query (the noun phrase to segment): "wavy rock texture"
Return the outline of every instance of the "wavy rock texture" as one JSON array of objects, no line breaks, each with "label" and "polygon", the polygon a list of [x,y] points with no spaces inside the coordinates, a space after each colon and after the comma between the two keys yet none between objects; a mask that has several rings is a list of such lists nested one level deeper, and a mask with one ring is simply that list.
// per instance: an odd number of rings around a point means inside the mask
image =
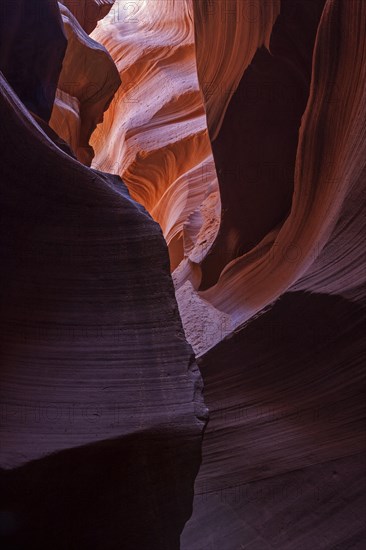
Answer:
[{"label": "wavy rock texture", "polygon": [[232,98],[224,121],[213,147],[219,179],[223,214],[220,226],[220,232],[202,267],[201,289],[206,289],[216,283],[221,272],[231,260],[251,250],[274,228],[282,224],[290,209],[293,191],[293,177],[301,118],[304,112],[309,93],[313,49],[318,24],[324,5],[323,1],[297,3],[295,10],[293,2],[282,1],[281,12],[274,26],[268,46],[271,52],[263,48],[258,50]]},{"label": "wavy rock texture", "polygon": [[[292,288],[321,292],[360,294],[365,272],[361,249],[362,244],[359,200],[364,196],[365,120],[365,38],[362,24],[365,14],[365,3],[352,3],[327,2],[321,14],[322,2],[297,2],[295,11],[292,4],[283,1],[280,15],[273,30],[270,46],[280,53],[269,56],[261,49],[246,72],[228,110],[222,131],[230,146],[223,145],[219,136],[213,144],[216,165],[224,168],[218,173],[223,210],[219,233],[214,244],[208,247],[204,261],[199,264],[188,258],[175,274],[178,300],[188,337],[199,354],[261,312],[284,292]],[[259,124],[244,103],[253,83],[256,90],[261,78],[277,94],[279,81],[272,68],[273,62],[286,82],[294,82],[285,89],[294,96],[290,112],[282,125],[280,121],[284,107],[281,86],[278,102],[259,95],[255,100],[260,106]],[[196,315],[185,304],[184,296],[193,292],[213,324],[219,323],[224,329],[210,338]],[[312,58],[310,34],[314,37],[314,20],[321,13]],[[239,139],[242,129],[240,116],[246,117],[249,135]],[[305,105],[306,77],[311,69],[309,97]],[[356,59],[354,70],[348,75],[349,59]],[[345,250],[338,245],[351,239],[353,244]],[[248,145],[251,154],[241,150],[241,143]],[[274,158],[271,154],[279,148],[282,154]],[[265,154],[263,165],[258,150]],[[194,293],[201,286],[207,290]],[[257,150],[251,150],[253,140]],[[306,110],[300,118],[302,106]],[[303,25],[298,27],[298,17]],[[258,210],[262,215],[252,215]],[[273,102],[274,112],[269,108]]]},{"label": "wavy rock texture", "polygon": [[125,2],[117,1],[109,15],[100,24],[92,36],[109,50],[119,71],[123,84],[106,114],[104,121],[93,135],[92,144],[96,153],[93,166],[122,176],[134,198],[145,206],[162,228],[170,250],[172,268],[176,267],[184,257],[183,225],[194,210],[218,188],[208,135],[204,107],[197,77],[196,68],[192,6],[190,2],[167,2],[163,0],[147,2],[141,0],[133,3],[135,7],[133,11],[126,10]]},{"label": "wavy rock texture", "polygon": [[[197,482],[193,515],[182,536],[182,549],[255,549],[362,548],[365,540],[365,442],[364,367],[365,275],[363,229],[365,186],[365,2],[325,2],[313,2],[283,3],[271,36],[270,55],[259,49],[231,101],[213,147],[220,185],[223,213],[216,240],[200,270],[187,264],[175,273],[179,283],[186,278],[209,290],[195,293],[186,283],[178,292],[181,308],[186,317],[186,332],[201,353],[246,321],[245,328],[201,357],[201,363],[211,420],[204,441],[203,463]],[[263,225],[277,211],[285,219],[266,229]],[[283,191],[289,193],[288,214],[277,198]],[[253,235],[253,217],[251,207],[262,225]],[[266,306],[286,290],[291,290],[270,309]],[[355,59],[354,73],[349,73],[349,59]],[[257,172],[261,162],[271,170]],[[295,92],[291,102],[283,91]],[[266,155],[276,151],[275,162]],[[287,115],[281,123],[281,111]]]},{"label": "wavy rock texture", "polygon": [[265,46],[268,50],[273,25],[280,12],[281,2],[277,0],[258,2],[238,0],[209,0],[193,2],[194,13],[196,44],[197,66],[198,74],[205,101],[208,125],[211,139],[216,139],[221,127],[227,108],[232,97],[238,87],[244,72],[252,61],[258,48]]},{"label": "wavy rock texture", "polygon": [[[168,243],[179,305],[187,337],[199,355],[259,313],[290,288],[325,291],[331,286],[338,292],[345,292],[362,283],[358,278],[361,272],[356,243],[354,260],[341,262],[326,253],[339,249],[334,241],[341,232],[336,222],[349,227],[347,200],[358,203],[357,193],[363,193],[358,181],[362,171],[363,73],[364,39],[350,41],[349,37],[362,32],[354,28],[362,18],[362,3],[338,25],[338,5],[320,0],[292,3],[284,0],[280,7],[278,2],[265,2],[259,6],[254,2],[138,3],[133,19],[123,17],[121,3],[116,2],[114,16],[106,18],[95,32],[95,37],[109,49],[116,63],[125,86],[113,101],[104,122],[91,139],[96,152],[95,166],[123,175],[133,197],[143,204],[160,224]],[[325,262],[340,272],[345,264],[355,270],[342,277],[348,288],[335,276],[324,287],[315,281],[318,266]],[[186,94],[187,85],[197,87],[191,44],[193,40],[192,15],[196,23],[197,64],[202,92]],[[218,175],[217,181],[206,130],[200,133],[203,122],[199,105],[204,96],[211,138]],[[344,75],[348,57],[359,59],[359,67],[350,78]],[[325,140],[318,129],[324,125],[317,112],[323,112],[329,122],[325,128],[331,139]],[[318,153],[324,140],[328,149],[324,152],[323,173],[319,171]],[[359,215],[352,213],[353,233],[360,235]],[[335,133],[343,123],[346,133],[340,132],[338,151],[334,151]],[[337,59],[323,71],[322,56]],[[340,31],[343,35],[336,58],[333,52]],[[310,134],[319,142],[304,146]],[[343,168],[334,162],[343,156],[345,160]],[[223,91],[217,83],[228,80],[228,85]],[[352,153],[352,139],[357,146],[357,157]],[[340,194],[336,181],[345,180]],[[348,171],[350,177],[343,178],[342,169]],[[207,55],[215,48],[220,55]],[[244,46],[237,56],[239,41]],[[218,36],[209,30],[220,29]],[[325,203],[331,201],[332,212]],[[310,216],[314,224],[306,224]]]},{"label": "wavy rock texture", "polygon": [[[30,533],[35,548],[179,548],[179,536],[191,512],[192,488],[200,460],[199,442],[206,415],[192,352],[184,337],[169,273],[169,262],[160,230],[144,209],[159,223],[167,243],[178,305],[186,336],[200,360],[211,417],[203,444],[203,462],[196,481],[193,513],[181,536],[182,550],[362,549],[365,538],[364,398],[365,312],[364,216],[366,139],[366,2],[358,0],[138,0],[117,2],[85,2],[61,8],[69,42],[49,128],[47,110],[55,94],[55,79],[41,113],[34,108],[32,118],[4,79],[1,107],[4,166],[4,305],[2,315],[5,367],[2,372],[5,401],[1,476],[4,526],[10,543],[23,547]],[[90,38],[87,34],[107,11]],[[90,163],[94,147],[93,170],[81,165]],[[46,504],[36,497],[40,486]],[[48,70],[37,81],[48,82]],[[77,78],[76,91],[69,86]]]}]

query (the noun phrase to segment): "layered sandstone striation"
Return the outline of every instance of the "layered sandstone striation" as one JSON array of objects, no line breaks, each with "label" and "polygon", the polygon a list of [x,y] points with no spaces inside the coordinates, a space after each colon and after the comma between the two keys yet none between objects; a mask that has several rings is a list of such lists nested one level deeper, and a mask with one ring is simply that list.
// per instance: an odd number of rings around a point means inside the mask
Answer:
[{"label": "layered sandstone striation", "polygon": [[[1,73],[0,113],[2,124],[0,133],[1,165],[1,285],[2,291],[1,322],[1,444],[0,451],[1,511],[1,537],[5,547],[50,548],[157,548],[179,548],[179,536],[191,512],[194,480],[199,467],[201,439],[207,412],[202,400],[202,386],[192,349],[184,337],[170,273],[167,249],[160,228],[143,207],[133,200],[120,177],[91,169],[76,160],[66,143],[47,125],[47,116],[34,116]],[[90,50],[95,57],[95,42],[83,43],[69,36],[68,48]],[[67,53],[59,84],[64,80],[71,54]],[[60,37],[64,37],[61,19],[58,15]],[[100,46],[101,60],[110,59]],[[53,14],[58,4],[47,2]],[[110,95],[117,80],[108,83]],[[48,11],[42,12],[47,24]]]},{"label": "layered sandstone striation", "polygon": [[[360,215],[351,208],[362,194],[364,97],[364,39],[362,32],[363,3],[356,3],[353,9],[322,0],[292,2],[257,2],[138,2],[134,18],[106,18],[95,32],[95,37],[109,49],[126,85],[113,101],[104,121],[93,135],[92,142],[96,151],[95,166],[110,170],[123,176],[133,196],[144,204],[161,226],[168,243],[180,311],[188,338],[199,355],[262,311],[289,289],[348,292],[361,285],[364,269],[359,260],[360,234]],[[348,239],[341,227],[357,238],[347,259],[337,258],[338,239]],[[351,75],[346,74],[349,59],[355,57],[357,66]],[[324,263],[335,273],[329,277],[319,269]],[[204,103],[208,123],[202,126],[202,111],[199,103]],[[196,62],[190,45],[195,40]],[[148,109],[143,100],[151,92]],[[199,90],[187,95],[187,86]]]},{"label": "layered sandstone striation", "polygon": [[[181,536],[181,548],[188,550],[361,548],[364,530],[360,511],[364,505],[364,355],[365,281],[363,209],[366,171],[366,3],[362,0],[125,0],[65,2],[44,2],[37,38],[30,31],[27,49],[19,38],[33,16],[28,4],[21,13],[12,6],[5,12],[12,25],[1,24],[1,107],[3,284],[4,298],[1,314],[4,366],[1,371],[5,421],[2,426],[1,477],[8,541],[21,546],[29,535],[36,548],[154,548],[179,549],[179,536],[192,511],[193,485],[200,462],[200,441],[206,418],[201,381],[192,352],[198,357],[211,416],[203,444],[203,463],[196,481],[193,514]],[[33,57],[41,44],[48,47],[47,61]],[[36,497],[40,486],[45,499],[42,505]]]},{"label": "layered sandstone striation", "polygon": [[133,13],[125,10],[125,3],[121,1],[114,3],[113,12],[101,22],[92,36],[106,47],[111,54],[119,71],[123,84],[91,141],[96,153],[93,166],[121,175],[134,198],[143,204],[161,226],[169,247],[172,269],[178,266],[185,254],[184,227],[191,213],[218,189],[201,92],[197,77],[192,4],[188,2],[168,2],[161,0],[150,2],[140,0],[134,3],[136,8]]}]

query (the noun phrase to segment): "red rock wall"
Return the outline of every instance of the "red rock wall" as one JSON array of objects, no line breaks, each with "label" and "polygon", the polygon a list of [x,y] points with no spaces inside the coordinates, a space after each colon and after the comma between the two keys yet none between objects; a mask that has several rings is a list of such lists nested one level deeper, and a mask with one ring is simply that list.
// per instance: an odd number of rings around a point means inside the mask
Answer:
[{"label": "red rock wall", "polygon": [[[159,0],[66,2],[45,4],[41,14],[21,4],[1,2],[1,125],[2,306],[0,310],[2,352],[1,499],[0,530],[7,547],[230,550],[363,548],[364,539],[364,361],[365,275],[364,220],[366,128],[366,1],[358,0]],[[203,443],[203,461],[199,474],[201,436],[207,417],[193,351],[198,358],[211,417]],[[39,17],[38,35],[34,32],[33,17]]]}]

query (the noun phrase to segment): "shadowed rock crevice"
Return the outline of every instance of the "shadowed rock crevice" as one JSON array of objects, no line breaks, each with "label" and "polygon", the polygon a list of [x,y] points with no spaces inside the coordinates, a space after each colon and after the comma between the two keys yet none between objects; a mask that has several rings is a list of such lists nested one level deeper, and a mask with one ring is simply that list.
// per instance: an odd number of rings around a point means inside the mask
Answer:
[{"label": "shadowed rock crevice", "polygon": [[268,50],[264,47],[258,50],[251,64],[245,72],[236,91],[232,97],[219,133],[212,145],[219,183],[222,206],[222,218],[218,236],[211,250],[202,265],[202,278],[200,289],[204,290],[215,284],[222,270],[230,261],[254,248],[269,232],[283,222],[291,207],[295,164],[300,123],[308,100],[312,70],[312,56],[316,34],[325,0],[304,0],[295,2],[282,0],[281,10],[273,29]]},{"label": "shadowed rock crevice", "polygon": [[121,438],[57,453],[14,470],[0,473],[1,496],[0,533],[1,547],[7,550],[18,548],[34,550],[97,549],[117,550],[123,548],[129,549],[178,550],[180,533],[190,514],[193,496],[193,481],[197,471],[190,466],[193,457],[199,462],[199,450],[189,433],[164,428],[158,431],[141,432]]}]

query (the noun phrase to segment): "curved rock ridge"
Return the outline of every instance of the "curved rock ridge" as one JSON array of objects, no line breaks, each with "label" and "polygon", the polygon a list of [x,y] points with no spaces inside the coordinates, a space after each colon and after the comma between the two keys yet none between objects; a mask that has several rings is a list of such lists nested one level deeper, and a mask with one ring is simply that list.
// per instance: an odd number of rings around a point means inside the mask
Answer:
[{"label": "curved rock ridge", "polygon": [[198,75],[205,101],[208,126],[210,133],[211,140],[216,139],[225,115],[229,103],[239,84],[244,72],[251,62],[258,48],[262,46],[269,48],[270,37],[274,23],[280,11],[280,0],[265,0],[261,2],[254,2],[250,0],[199,0],[193,2],[196,44],[197,66]]},{"label": "curved rock ridge", "polygon": [[172,269],[176,267],[185,255],[183,227],[190,214],[199,207],[208,195],[208,182],[217,189],[217,184],[202,97],[197,79],[193,21],[193,9],[190,1],[172,2],[161,0],[150,2],[140,0],[133,3],[137,9],[132,13],[125,11],[125,2],[117,1],[110,14],[100,23],[92,36],[107,48],[118,68],[123,84],[105,116],[104,121],[92,135],[92,144],[96,152],[93,166],[121,175],[126,183],[132,196],[144,205],[161,226],[169,246]]},{"label": "curved rock ridge", "polygon": [[102,121],[104,113],[119,87],[121,82],[116,68],[113,61],[104,47],[89,37],[81,27],[76,19],[64,5],[59,4],[65,31],[68,41],[68,45],[59,79],[56,100],[50,122],[50,126],[72,147],[78,159],[89,166],[95,153],[89,144],[89,140],[98,123]]},{"label": "curved rock ridge", "polygon": [[89,34],[94,30],[97,25],[98,21],[105,17],[110,11],[115,1],[116,0],[61,0],[62,5],[63,4],[68,8],[78,21],[87,34]]},{"label": "curved rock ridge", "polygon": [[[187,336],[200,354],[262,311],[290,288],[321,292],[344,293],[360,296],[360,288],[364,282],[363,246],[359,200],[364,197],[365,139],[365,69],[366,41],[362,22],[366,15],[364,3],[355,1],[346,4],[335,0],[326,2],[317,32],[312,65],[310,94],[299,132],[294,178],[294,188],[290,211],[285,220],[266,234],[259,243],[243,255],[229,262],[224,268],[216,284],[201,292],[196,291],[201,280],[200,264],[181,266],[175,277],[178,301]],[[222,327],[221,331],[214,330],[211,338],[201,321],[202,313],[198,315],[187,306],[187,292],[196,294],[194,300],[211,320],[211,327],[217,324]],[[345,250],[337,245],[351,239],[352,245]],[[354,59],[354,70],[348,74],[349,59]],[[234,248],[238,234],[230,235]],[[326,266],[326,270],[319,271],[321,266]]]},{"label": "curved rock ridge", "polygon": [[[168,252],[160,229],[141,205],[132,200],[120,177],[89,169],[60,148],[63,141],[41,120],[37,123],[0,73],[1,223],[1,275],[2,305],[0,315],[2,360],[1,379],[0,474],[2,519],[10,518],[0,535],[7,547],[54,548],[120,548],[122,534],[124,547],[179,548],[179,535],[191,512],[193,485],[200,461],[201,436],[208,414],[202,400],[202,385],[191,347],[185,340],[170,275]],[[137,498],[129,477],[132,471],[141,484]],[[109,467],[112,473],[109,481],[105,476]],[[114,536],[106,544],[106,533]],[[42,487],[43,505],[38,499]]]},{"label": "curved rock ridge", "polygon": [[199,289],[204,290],[214,285],[225,267],[230,261],[250,251],[274,228],[283,222],[291,207],[298,134],[309,93],[312,65],[312,57],[317,29],[324,5],[324,0],[298,1],[296,11],[292,0],[282,0],[281,12],[274,26],[269,45],[270,51],[260,47],[242,78],[235,94],[232,98],[219,134],[213,145],[213,150],[218,174],[223,213],[218,237],[202,265],[202,278]]}]

